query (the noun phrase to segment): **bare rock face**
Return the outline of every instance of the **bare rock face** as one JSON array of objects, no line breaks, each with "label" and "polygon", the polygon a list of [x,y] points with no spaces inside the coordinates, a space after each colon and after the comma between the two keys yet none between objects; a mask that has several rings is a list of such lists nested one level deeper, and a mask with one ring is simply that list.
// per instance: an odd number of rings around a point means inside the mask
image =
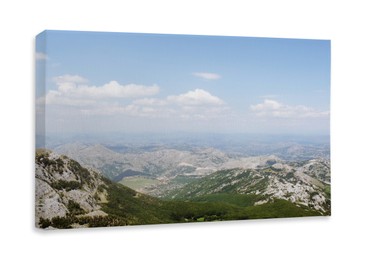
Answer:
[{"label": "bare rock face", "polygon": [[72,216],[76,217],[85,216],[106,216],[107,214],[101,210],[101,207],[98,202],[100,200],[99,195],[103,196],[104,191],[100,188],[104,183],[100,175],[93,171],[82,167],[77,162],[70,159],[65,156],[60,156],[50,151],[44,150],[37,150],[36,155],[35,183],[36,187],[35,201],[35,211],[36,215],[35,220],[37,228],[41,220],[51,219],[57,217],[61,217]]},{"label": "bare rock face", "polygon": [[[58,216],[65,217],[68,212],[67,207],[63,204],[60,196],[48,183],[43,180],[36,178],[36,223],[38,223],[40,218],[46,219],[51,218]],[[40,171],[38,166],[36,171]]]}]

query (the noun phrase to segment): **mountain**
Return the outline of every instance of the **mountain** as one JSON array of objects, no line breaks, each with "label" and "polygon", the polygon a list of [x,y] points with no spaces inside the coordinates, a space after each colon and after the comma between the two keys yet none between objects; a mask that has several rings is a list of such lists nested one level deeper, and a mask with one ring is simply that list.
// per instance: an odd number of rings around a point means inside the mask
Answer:
[{"label": "mountain", "polygon": [[106,216],[106,214],[97,203],[98,200],[105,200],[105,194],[104,190],[100,188],[104,183],[102,179],[96,172],[83,168],[75,161],[71,160],[64,156],[59,156],[47,150],[38,150],[36,154],[36,222],[38,223],[40,219],[49,219],[57,216],[62,217],[72,214],[91,216]]},{"label": "mountain", "polygon": [[259,205],[268,203],[277,199],[286,200],[298,206],[305,206],[318,212],[323,215],[330,215],[330,163],[323,159],[313,160],[300,163],[275,163],[271,166],[261,167],[254,169],[244,169],[240,168],[221,170],[192,182],[179,189],[174,190],[167,195],[166,198],[178,200],[203,201],[224,201],[236,199],[235,204],[240,204],[242,199],[246,200],[250,197],[251,205]]},{"label": "mountain", "polygon": [[[181,149],[162,146],[144,146],[136,148],[123,147],[123,152],[116,152],[98,144],[71,143],[56,147],[55,151],[61,154],[64,154],[78,161],[85,167],[91,167],[100,171],[103,175],[116,182],[120,182],[126,185],[137,182],[146,183],[146,186],[140,185],[138,191],[159,197],[164,195],[168,191],[174,188],[178,188],[196,178],[202,177],[222,169],[239,168],[252,168],[282,161],[277,157],[272,155],[245,157],[235,154],[228,154],[211,147],[185,147]],[[150,184],[155,182],[155,186]]]},{"label": "mountain", "polygon": [[[278,156],[269,154],[253,156],[246,156],[242,154],[225,152],[215,148],[210,147],[184,146],[180,147],[176,145],[172,148],[162,145],[145,145],[141,146],[127,145],[122,147],[109,145],[112,150],[101,144],[85,144],[79,143],[64,144],[55,148],[58,153],[64,154],[78,161],[85,167],[95,168],[112,181],[119,182],[140,192],[157,197],[164,197],[174,190],[178,190],[187,184],[218,171],[238,168],[243,169],[256,169],[270,166],[274,164],[282,164],[294,170],[301,169],[297,175],[305,174],[328,185],[330,184],[330,160],[324,156],[316,157],[320,154],[324,155],[324,146],[294,144],[285,142],[268,147],[268,145],[254,146],[257,152],[268,149],[276,154],[282,154],[291,160],[285,160]],[[304,160],[295,160],[300,153],[305,158],[311,158]],[[251,146],[241,149],[254,150]]]},{"label": "mountain", "polygon": [[[46,229],[59,228],[57,229],[87,227],[98,227],[132,225],[168,223],[178,223],[204,221],[237,220],[242,219],[311,216],[321,215],[319,212],[303,205],[299,206],[287,200],[277,198],[255,205],[251,203],[241,204],[229,202],[236,201],[236,195],[232,194],[230,199],[219,201],[187,201],[161,200],[135,191],[118,183],[113,182],[103,176],[95,170],[81,166],[78,162],[63,155],[59,155],[52,151],[39,148],[36,152],[36,174],[35,219],[37,227]],[[250,195],[245,195],[247,202],[251,199]]]},{"label": "mountain", "polygon": [[239,155],[228,154],[212,147],[194,148],[190,149],[186,148],[183,150],[158,146],[158,147],[142,149],[135,151],[116,152],[111,150],[100,144],[92,144],[72,143],[56,147],[55,151],[60,154],[64,154],[80,162],[85,166],[93,167],[99,170],[108,178],[113,179],[123,174],[128,170],[152,176],[157,176],[172,177],[181,174],[203,176],[214,172],[220,169],[239,167],[247,168],[266,164],[268,160],[281,160],[277,157],[272,155],[260,156],[248,156],[244,157]]},{"label": "mountain", "polygon": [[112,182],[93,170],[82,167],[79,163],[63,155],[58,155],[52,151],[39,149],[36,153],[36,226],[43,228],[53,227],[54,228],[64,228],[129,225],[140,224],[165,223],[172,222],[170,211],[161,208],[162,202],[153,198],[136,192],[124,186]]}]

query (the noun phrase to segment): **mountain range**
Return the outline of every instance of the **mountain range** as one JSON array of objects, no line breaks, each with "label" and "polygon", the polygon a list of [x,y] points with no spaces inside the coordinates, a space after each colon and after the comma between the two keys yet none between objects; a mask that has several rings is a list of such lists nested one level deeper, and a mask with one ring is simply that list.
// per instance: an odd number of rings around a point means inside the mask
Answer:
[{"label": "mountain range", "polygon": [[[145,146],[139,148],[129,149],[125,145],[123,151],[117,150],[112,150],[100,144],[71,143],[56,147],[55,151],[60,154],[64,154],[80,162],[83,166],[90,167],[98,170],[105,176],[113,181],[121,183],[139,191],[157,197],[165,197],[167,193],[176,190],[193,181],[218,171],[238,168],[241,169],[258,169],[267,167],[273,164],[281,165],[286,169],[299,170],[297,176],[300,175],[300,170],[312,177],[328,184],[330,183],[330,161],[326,156],[322,157],[317,157],[317,153],[310,159],[294,160],[285,160],[275,155],[246,156],[239,153],[228,153],[212,147],[203,147],[187,146],[171,148],[165,145]],[[288,148],[294,151],[301,150],[308,150],[307,146],[302,146],[298,144]]]},{"label": "mountain range", "polygon": [[[217,150],[209,149],[190,151],[180,151],[168,150],[143,152],[140,157],[135,158],[131,155],[124,155],[110,150],[101,145],[85,146],[81,149],[79,144],[73,151],[69,145],[67,155],[39,148],[36,153],[36,226],[43,228],[66,228],[171,223],[222,220],[330,215],[330,166],[328,160],[321,158],[300,162],[287,162],[273,156],[243,158],[230,156]],[[130,176],[112,182],[103,171],[106,163],[118,163],[135,167],[126,167],[122,173],[129,171]],[[144,178],[161,181],[141,188],[144,194],[123,185],[123,179]],[[84,158],[82,163],[76,162],[75,157]],[[158,175],[158,170],[150,165],[160,166],[161,171]],[[206,166],[207,171],[199,171]],[[145,157],[146,161],[138,161]],[[165,165],[165,160],[171,164]],[[226,169],[219,169],[225,165]],[[70,154],[74,156],[72,160]]]}]

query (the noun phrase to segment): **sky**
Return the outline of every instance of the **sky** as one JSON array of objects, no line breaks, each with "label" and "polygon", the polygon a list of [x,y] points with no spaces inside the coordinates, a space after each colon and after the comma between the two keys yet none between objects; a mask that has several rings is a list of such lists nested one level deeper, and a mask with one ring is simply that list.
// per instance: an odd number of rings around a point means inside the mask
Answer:
[{"label": "sky", "polygon": [[90,133],[107,134],[112,132],[131,133],[169,133],[173,132],[214,133],[311,134],[327,135],[330,129],[330,40],[318,40],[178,35],[56,31],[45,31],[36,37],[36,92],[37,134]]}]

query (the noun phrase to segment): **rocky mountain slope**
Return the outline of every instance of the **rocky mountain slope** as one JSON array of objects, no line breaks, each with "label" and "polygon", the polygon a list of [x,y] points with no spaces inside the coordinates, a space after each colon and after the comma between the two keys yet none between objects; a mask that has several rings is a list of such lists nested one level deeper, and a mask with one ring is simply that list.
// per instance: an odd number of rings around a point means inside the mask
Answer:
[{"label": "rocky mountain slope", "polygon": [[174,190],[166,198],[185,200],[202,201],[212,198],[214,194],[217,198],[221,198],[217,194],[238,194],[253,195],[254,205],[264,204],[272,201],[275,199],[283,199],[300,206],[305,206],[317,211],[324,215],[330,215],[330,171],[329,162],[323,159],[313,160],[301,163],[275,163],[270,166],[253,169],[245,169],[239,168],[222,170],[194,181],[180,189]]},{"label": "rocky mountain slope", "polygon": [[36,167],[35,172],[36,176],[35,213],[35,218],[36,226],[42,228],[64,228],[87,227],[131,225],[138,224],[167,223],[172,222],[169,211],[160,209],[161,205],[160,201],[151,197],[136,192],[119,184],[113,183],[109,180],[93,170],[82,167],[79,163],[65,156],[46,150],[37,150],[36,155]]},{"label": "rocky mountain slope", "polygon": [[54,217],[64,217],[68,215],[73,214],[88,216],[106,216],[107,214],[101,210],[101,205],[100,207],[97,200],[105,200],[105,195],[101,190],[99,193],[98,188],[104,183],[97,173],[81,167],[78,163],[63,156],[59,156],[46,150],[38,150],[36,154],[36,224],[41,219],[50,219]]}]

